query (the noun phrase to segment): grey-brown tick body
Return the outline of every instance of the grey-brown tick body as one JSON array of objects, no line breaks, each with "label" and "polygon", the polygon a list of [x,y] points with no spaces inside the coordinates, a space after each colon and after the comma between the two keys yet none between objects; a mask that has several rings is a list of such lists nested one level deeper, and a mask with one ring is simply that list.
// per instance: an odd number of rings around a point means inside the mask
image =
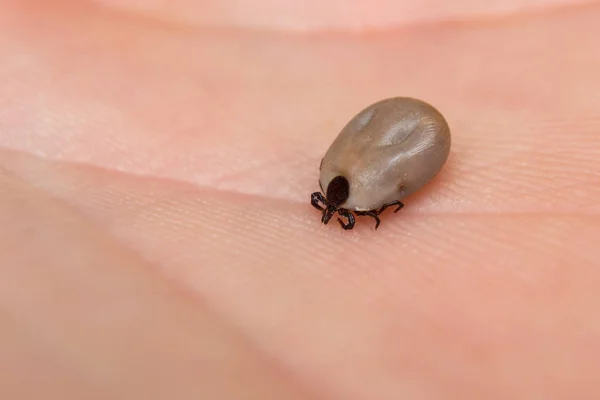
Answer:
[{"label": "grey-brown tick body", "polygon": [[400,200],[418,190],[436,176],[447,160],[451,144],[450,130],[445,119],[437,109],[420,100],[404,97],[396,97],[377,102],[364,109],[345,126],[330,147],[321,162],[319,184],[324,193],[316,192],[311,195],[311,204],[322,212],[322,223],[327,224],[336,211],[346,222],[338,218],[340,225],[346,230],[354,228],[355,220],[352,214],[372,216],[376,221],[376,230],[380,223],[378,215],[390,206],[396,206],[395,213],[404,207]]}]

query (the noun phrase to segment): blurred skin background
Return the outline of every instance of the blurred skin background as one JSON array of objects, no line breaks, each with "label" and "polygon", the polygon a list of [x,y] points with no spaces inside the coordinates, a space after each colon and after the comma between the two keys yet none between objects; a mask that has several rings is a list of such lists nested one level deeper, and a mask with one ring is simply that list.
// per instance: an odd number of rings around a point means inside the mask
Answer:
[{"label": "blurred skin background", "polygon": [[[600,2],[559,0],[417,1],[167,0],[40,1],[0,1],[0,398],[5,399],[523,399],[599,399],[600,392]],[[453,133],[452,153],[442,173],[425,189],[408,199],[400,214],[384,213],[378,232],[370,219],[359,219],[356,229],[344,233],[335,222],[324,227],[308,199],[318,187],[318,163],[343,125],[363,107],[391,95],[418,97],[437,107],[446,116]]]}]

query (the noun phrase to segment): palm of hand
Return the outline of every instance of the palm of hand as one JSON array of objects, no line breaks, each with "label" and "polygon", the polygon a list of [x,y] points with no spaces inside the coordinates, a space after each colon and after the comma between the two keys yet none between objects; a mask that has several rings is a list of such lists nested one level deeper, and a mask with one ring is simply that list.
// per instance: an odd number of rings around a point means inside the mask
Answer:
[{"label": "palm of hand", "polygon": [[[5,5],[0,21],[7,29],[0,43],[6,61],[1,68],[2,140],[4,244],[2,299],[18,317],[6,334],[18,357],[1,362],[16,366],[6,380],[43,372],[54,377],[35,387],[6,386],[8,393],[67,390],[87,397],[96,388],[134,395],[209,393],[215,398],[254,398],[516,398],[582,397],[600,393],[594,378],[600,353],[595,304],[598,298],[599,179],[598,100],[600,60],[598,6],[494,21],[420,26],[360,35],[324,33],[309,35],[188,28],[171,23],[79,7],[52,10],[33,5]],[[370,221],[360,221],[351,233],[334,224],[323,227],[307,199],[317,188],[318,161],[343,124],[361,108],[381,98],[400,95],[420,97],[442,110],[453,130],[453,150],[444,171],[397,214],[386,212],[376,233]],[[73,378],[73,365],[78,365],[85,378]],[[241,381],[232,387],[231,374]],[[582,366],[573,376],[572,365]]]}]

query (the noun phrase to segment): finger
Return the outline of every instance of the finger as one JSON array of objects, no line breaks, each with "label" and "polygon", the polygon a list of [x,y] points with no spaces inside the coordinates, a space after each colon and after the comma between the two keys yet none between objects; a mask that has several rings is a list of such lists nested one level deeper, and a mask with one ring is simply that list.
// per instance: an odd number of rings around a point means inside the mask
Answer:
[{"label": "finger", "polygon": [[[450,392],[463,399],[476,392],[479,398],[517,398],[526,391],[530,397],[560,398],[566,389],[578,395],[600,394],[595,378],[600,354],[593,344],[600,328],[595,305],[600,281],[597,244],[600,228],[598,214],[440,215],[427,217],[401,213],[382,216],[382,225],[376,233],[371,226],[359,224],[353,232],[342,231],[337,225],[324,227],[319,221],[320,214],[309,206],[231,193],[197,189],[181,183],[136,177],[69,165],[55,165],[5,153],[4,166],[25,181],[76,209],[181,285],[210,303],[218,314],[242,330],[252,342],[308,388],[324,398],[445,397]],[[572,374],[572,364],[581,366],[577,374]]]},{"label": "finger", "polygon": [[0,167],[0,312],[0,398],[94,399],[107,398],[258,398],[308,398],[302,388],[233,327],[223,321],[208,308],[208,304],[167,280],[137,254],[132,252],[98,229],[97,225],[61,201]]}]

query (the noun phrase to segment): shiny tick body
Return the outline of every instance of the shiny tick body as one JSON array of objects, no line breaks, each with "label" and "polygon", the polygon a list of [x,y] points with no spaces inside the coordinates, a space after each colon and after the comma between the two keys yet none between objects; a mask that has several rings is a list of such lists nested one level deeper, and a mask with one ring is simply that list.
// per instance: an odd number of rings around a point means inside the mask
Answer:
[{"label": "shiny tick body", "polygon": [[311,204],[322,212],[322,222],[326,225],[336,212],[347,221],[337,220],[345,230],[352,229],[356,223],[353,214],[371,216],[376,220],[376,230],[380,225],[379,214],[389,207],[395,205],[397,213],[403,206],[400,200],[418,190],[437,175],[448,158],[451,142],[450,131],[446,120],[438,110],[424,102],[413,98],[397,97],[380,101],[364,109],[345,126],[331,145],[321,162],[319,183],[323,193],[316,192],[311,195]]}]

